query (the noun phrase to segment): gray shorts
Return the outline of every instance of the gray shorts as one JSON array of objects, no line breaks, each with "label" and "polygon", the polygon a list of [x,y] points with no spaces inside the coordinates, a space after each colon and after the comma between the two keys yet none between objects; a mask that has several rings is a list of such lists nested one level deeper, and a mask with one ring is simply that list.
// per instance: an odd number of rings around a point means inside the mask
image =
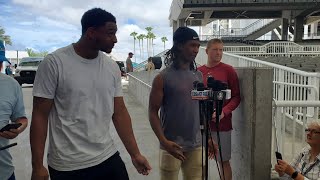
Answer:
[{"label": "gray shorts", "polygon": [[[228,131],[219,132],[220,139],[221,149],[222,158],[223,162],[228,161],[231,159],[231,131],[232,130]],[[217,132],[212,131],[211,134],[215,142],[218,144],[217,136]],[[220,163],[221,160],[220,157],[220,152],[218,152],[218,156],[217,157]]]}]

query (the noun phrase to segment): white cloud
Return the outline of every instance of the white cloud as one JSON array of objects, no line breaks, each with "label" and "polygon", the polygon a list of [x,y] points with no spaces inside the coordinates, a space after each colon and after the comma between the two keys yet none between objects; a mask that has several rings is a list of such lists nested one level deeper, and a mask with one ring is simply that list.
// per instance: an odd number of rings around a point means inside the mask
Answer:
[{"label": "white cloud", "polygon": [[115,15],[118,20],[122,21],[129,18],[137,20],[140,24],[144,24],[146,25],[155,23],[168,26],[169,22],[168,23],[169,9],[171,4],[171,0],[159,0],[155,1],[143,0],[138,1],[120,0],[107,0],[109,1],[95,0],[88,1],[86,0],[67,0],[69,1],[61,0],[50,1],[48,0],[13,0],[14,4],[22,5],[33,10],[35,13],[48,16],[50,18],[58,20],[62,20],[75,25],[79,25],[80,19],[83,13],[89,9],[96,7],[100,7],[110,12]]},{"label": "white cloud", "polygon": [[[53,50],[60,46],[63,46],[75,41],[80,37],[81,31],[80,19],[84,12],[94,7],[99,7],[112,13],[117,18],[118,32],[117,31],[118,42],[113,51],[114,56],[120,60],[126,59],[128,51],[133,51],[133,38],[129,34],[134,31],[138,33],[146,33],[145,27],[150,26],[154,28],[153,32],[157,37],[154,41],[154,53],[157,54],[163,51],[163,44],[160,38],[164,36],[168,38],[169,42],[166,42],[166,48],[171,47],[172,29],[169,25],[169,10],[172,0],[159,0],[155,1],[145,0],[134,1],[124,0],[110,0],[106,1],[100,0],[67,0],[12,0],[13,4],[22,7],[26,11],[24,13],[33,14],[34,19],[25,19],[22,17],[15,17],[19,20],[18,25],[31,25],[35,30],[20,30],[16,28],[10,29],[10,33],[14,35],[13,39],[17,41],[22,41],[26,43],[30,43],[35,49],[46,47],[46,50]],[[136,47],[136,53],[137,61],[140,61],[139,46],[137,40]],[[12,11],[12,7],[7,7],[8,11]],[[146,52],[144,54],[144,61],[147,57]],[[145,52],[146,50],[146,40],[144,46]],[[128,24],[128,22],[134,22],[134,24]],[[24,36],[17,34],[22,32]]]},{"label": "white cloud", "polygon": [[25,26],[29,26],[34,24],[34,22],[30,21],[27,21],[23,22],[18,22],[17,24]]}]

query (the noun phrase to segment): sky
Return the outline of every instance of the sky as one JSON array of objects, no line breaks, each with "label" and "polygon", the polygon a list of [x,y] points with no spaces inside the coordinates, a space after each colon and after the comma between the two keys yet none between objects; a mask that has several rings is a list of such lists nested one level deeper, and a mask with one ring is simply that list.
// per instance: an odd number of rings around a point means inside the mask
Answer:
[{"label": "sky", "polygon": [[[104,9],[116,16],[118,29],[117,35],[118,41],[111,54],[118,60],[125,60],[129,52],[134,52],[134,48],[133,37],[129,34],[134,31],[140,34],[146,34],[145,27],[153,27],[152,31],[156,36],[154,43],[154,56],[164,50],[164,45],[160,37],[167,37],[166,49],[172,47],[172,28],[168,19],[170,7],[172,0],[141,0],[137,1],[127,0],[0,0],[0,26],[5,29],[7,35],[11,36],[12,46],[7,45],[6,50],[23,50],[30,48],[36,51],[47,51],[51,52],[57,49],[68,45],[79,40],[81,33],[81,27],[80,20],[84,12],[92,8],[97,7]],[[138,41],[136,41],[136,48],[133,60],[140,62],[147,59],[146,46],[146,40],[144,43],[144,53],[142,53],[144,58],[140,58],[140,53]]]}]

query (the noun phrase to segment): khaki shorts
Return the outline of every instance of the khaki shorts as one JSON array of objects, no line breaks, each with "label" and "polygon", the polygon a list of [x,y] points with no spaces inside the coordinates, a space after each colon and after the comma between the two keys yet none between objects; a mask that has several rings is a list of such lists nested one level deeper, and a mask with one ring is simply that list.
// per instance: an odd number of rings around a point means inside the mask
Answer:
[{"label": "khaki shorts", "polygon": [[192,151],[187,152],[183,152],[186,158],[187,159],[183,162],[178,159],[177,159],[170,154],[166,151],[160,149],[160,163],[159,168],[160,166],[160,172],[161,180],[178,180],[178,176],[181,167],[182,171],[183,179],[186,180],[201,180],[202,178],[202,148],[200,147]]},{"label": "khaki shorts", "polygon": [[[229,131],[225,131],[219,132],[221,148],[222,158],[223,162],[228,161],[231,159],[231,130]],[[215,142],[218,144],[217,136],[217,132],[212,131],[211,134]],[[218,156],[217,157],[220,163],[220,152],[218,152]]]}]

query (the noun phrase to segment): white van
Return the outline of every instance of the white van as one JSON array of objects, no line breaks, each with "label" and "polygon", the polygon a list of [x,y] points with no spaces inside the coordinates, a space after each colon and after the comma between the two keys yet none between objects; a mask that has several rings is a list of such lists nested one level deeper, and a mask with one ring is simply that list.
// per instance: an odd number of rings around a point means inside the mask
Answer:
[{"label": "white van", "polygon": [[25,83],[29,84],[33,84],[38,66],[40,63],[44,58],[45,57],[25,57],[27,58],[22,58],[17,67],[15,71],[14,77],[19,83],[21,85]]}]

